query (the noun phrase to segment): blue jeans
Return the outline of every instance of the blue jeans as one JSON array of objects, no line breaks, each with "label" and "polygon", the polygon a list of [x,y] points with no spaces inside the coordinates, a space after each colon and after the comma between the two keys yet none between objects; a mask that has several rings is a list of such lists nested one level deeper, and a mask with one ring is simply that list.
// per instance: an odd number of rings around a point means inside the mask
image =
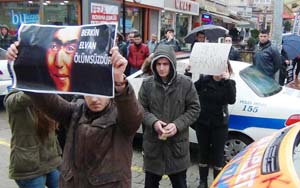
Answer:
[{"label": "blue jeans", "polygon": [[54,170],[43,176],[36,177],[31,179],[17,180],[15,180],[17,184],[20,188],[45,188],[45,184],[48,188],[58,188],[59,171],[58,170]]}]

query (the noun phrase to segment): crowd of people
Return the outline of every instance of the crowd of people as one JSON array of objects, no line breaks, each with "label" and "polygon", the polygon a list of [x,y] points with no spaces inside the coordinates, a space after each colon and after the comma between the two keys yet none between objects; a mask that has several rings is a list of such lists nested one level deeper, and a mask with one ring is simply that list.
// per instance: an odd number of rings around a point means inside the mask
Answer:
[{"label": "crowd of people", "polygon": [[[13,90],[5,97],[4,101],[8,116],[12,134],[11,145],[12,145],[9,169],[9,177],[13,179],[20,188],[39,188],[47,186],[49,188],[69,188],[116,187],[131,188],[131,174],[132,144],[133,138],[141,123],[143,127],[143,148],[144,154],[145,188],[158,188],[162,175],[168,175],[172,184],[173,188],[187,188],[186,173],[190,163],[189,138],[189,127],[195,128],[200,153],[199,164],[199,175],[200,179],[198,188],[207,188],[209,167],[213,168],[214,179],[221,170],[224,164],[223,152],[228,132],[228,105],[236,103],[236,90],[235,81],[231,78],[232,70],[229,60],[242,60],[238,52],[233,46],[228,57],[227,69],[221,75],[201,75],[195,83],[187,76],[176,73],[176,51],[181,51],[180,46],[174,35],[174,29],[170,28],[166,30],[164,39],[158,42],[157,35],[153,34],[147,43],[143,43],[141,34],[137,31],[129,32],[127,42],[121,33],[117,33],[116,43],[118,47],[111,48],[112,56],[111,60],[114,71],[114,75],[116,97],[112,99],[103,97],[85,96],[70,102],[55,94],[40,94],[29,92]],[[270,43],[268,31],[262,30],[259,35],[259,43],[254,58],[254,66],[273,80],[283,61],[277,49]],[[125,75],[129,75],[142,69],[145,77],[137,98],[131,85],[127,80]],[[7,54],[9,62],[17,58],[19,50],[19,42],[10,41]],[[63,154],[56,139],[55,132],[59,126],[66,130],[66,137]],[[206,42],[205,32],[197,32],[195,42]],[[52,48],[47,50],[47,55],[57,56],[57,43],[52,43]],[[55,41],[61,41],[60,45],[73,45],[60,38],[59,31],[54,32]],[[227,34],[224,38],[224,43],[232,43],[233,37]],[[50,70],[56,68],[51,67],[51,58],[46,58]],[[74,37],[79,34],[74,30]],[[298,58],[295,64],[300,63]],[[67,84],[62,83],[62,88]]]}]

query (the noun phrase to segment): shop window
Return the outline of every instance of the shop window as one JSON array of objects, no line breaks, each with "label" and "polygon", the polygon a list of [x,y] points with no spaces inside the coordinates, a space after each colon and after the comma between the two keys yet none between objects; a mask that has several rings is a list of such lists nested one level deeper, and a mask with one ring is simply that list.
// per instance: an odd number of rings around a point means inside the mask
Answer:
[{"label": "shop window", "polygon": [[168,28],[174,28],[173,25],[174,20],[173,19],[173,14],[170,12],[163,12],[161,16],[161,39],[165,38],[165,30]]},{"label": "shop window", "polygon": [[[143,9],[134,7],[126,7],[126,12],[125,29],[126,33],[128,33],[132,31],[139,31],[142,35],[143,31],[143,21],[142,23],[143,17]],[[119,30],[122,31],[123,29],[123,8],[121,8],[121,17],[119,21]]]},{"label": "shop window", "polygon": [[1,11],[0,12],[0,24],[6,24],[10,29],[10,34],[15,35],[18,29],[22,23],[26,23],[30,24],[35,23],[45,24],[66,25],[78,25],[78,0],[60,1],[61,0],[49,1],[45,1],[43,4],[36,0],[37,1],[29,1],[19,2],[21,1],[15,2],[14,1],[8,2],[0,2]]},{"label": "shop window", "polygon": [[176,14],[176,37],[179,42],[182,49],[183,51],[186,47],[186,44],[184,40],[184,38],[188,33],[188,29],[189,17],[188,15],[180,14]]}]

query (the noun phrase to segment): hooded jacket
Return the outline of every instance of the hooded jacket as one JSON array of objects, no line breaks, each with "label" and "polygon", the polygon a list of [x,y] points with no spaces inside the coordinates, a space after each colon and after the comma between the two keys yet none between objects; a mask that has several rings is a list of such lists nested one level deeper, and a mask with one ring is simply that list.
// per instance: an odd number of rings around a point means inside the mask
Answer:
[{"label": "hooded jacket", "polygon": [[[190,159],[189,150],[189,127],[197,118],[199,114],[200,108],[198,96],[194,85],[190,79],[183,75],[176,74],[176,60],[175,53],[171,45],[159,45],[155,51],[153,59],[151,63],[151,67],[153,71],[153,75],[145,79],[142,84],[139,94],[139,100],[145,110],[143,122],[144,128],[145,128],[143,138],[144,160],[144,167],[146,171],[151,172],[158,175],[171,174],[177,173],[186,170],[189,166]],[[177,128],[177,133],[172,137],[167,138],[167,140],[160,140],[157,133],[153,127],[154,123],[159,120],[163,121],[166,123],[174,123]],[[170,70],[167,82],[163,82],[156,69],[157,60],[161,58],[167,58],[170,63]]]}]

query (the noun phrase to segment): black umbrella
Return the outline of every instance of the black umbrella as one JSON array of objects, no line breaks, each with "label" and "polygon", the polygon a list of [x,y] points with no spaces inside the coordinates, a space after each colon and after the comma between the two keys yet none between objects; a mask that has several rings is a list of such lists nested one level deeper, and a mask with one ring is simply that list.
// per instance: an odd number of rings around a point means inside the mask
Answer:
[{"label": "black umbrella", "polygon": [[209,24],[210,25],[205,25],[199,26],[193,29],[184,39],[185,42],[188,43],[192,43],[195,41],[196,37],[196,33],[200,31],[204,32],[205,34],[205,35],[210,42],[217,42],[217,41],[219,37],[223,37],[228,31],[227,29],[221,26],[220,26]]},{"label": "black umbrella", "polygon": [[297,56],[300,55],[300,36],[295,34],[291,34],[287,35],[283,35],[282,40],[282,46],[285,51],[286,52],[289,59],[293,59]]}]

